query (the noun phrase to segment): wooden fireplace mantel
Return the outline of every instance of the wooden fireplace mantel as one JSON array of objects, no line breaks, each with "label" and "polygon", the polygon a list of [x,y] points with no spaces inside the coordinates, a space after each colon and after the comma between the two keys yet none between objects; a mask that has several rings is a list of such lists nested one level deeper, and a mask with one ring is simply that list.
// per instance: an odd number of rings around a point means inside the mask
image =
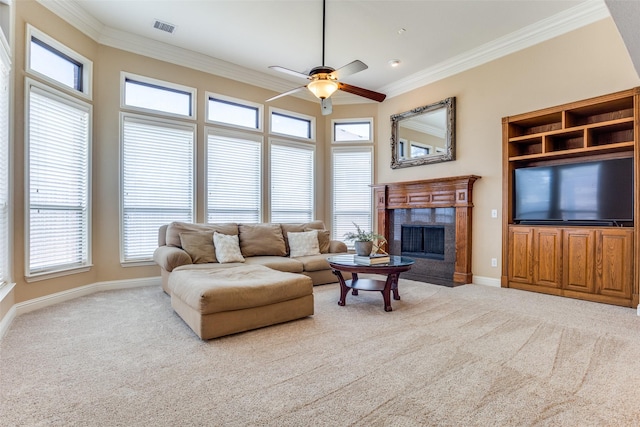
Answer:
[{"label": "wooden fireplace mantel", "polygon": [[454,207],[456,212],[455,227],[455,269],[453,277],[454,282],[462,284],[471,283],[472,279],[471,265],[472,247],[472,188],[475,181],[481,177],[474,175],[463,176],[373,185],[377,217],[377,232],[390,239],[389,217],[394,209],[431,208],[439,208]]}]

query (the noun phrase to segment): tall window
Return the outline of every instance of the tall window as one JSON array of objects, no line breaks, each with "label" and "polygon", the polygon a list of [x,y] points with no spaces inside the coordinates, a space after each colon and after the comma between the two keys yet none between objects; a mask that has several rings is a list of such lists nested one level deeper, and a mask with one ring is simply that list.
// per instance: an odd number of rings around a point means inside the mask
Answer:
[{"label": "tall window", "polygon": [[207,222],[233,222],[256,223],[262,221],[262,178],[261,160],[262,156],[262,137],[239,132],[224,131],[217,129],[208,129],[207,134]]},{"label": "tall window", "polygon": [[307,222],[314,219],[314,181],[315,147],[307,144],[297,144],[278,141],[272,141],[270,152],[270,186],[271,208],[271,222],[279,223],[296,222]]},{"label": "tall window", "polygon": [[355,230],[354,222],[364,229],[372,229],[372,190],[370,186],[372,182],[372,160],[373,156],[372,147],[334,147],[332,151],[332,172],[333,180],[332,189],[333,199],[332,210],[333,216],[332,221],[333,239],[341,240],[346,232]]},{"label": "tall window", "polygon": [[121,262],[150,261],[157,244],[157,234],[160,226],[173,221],[193,222],[194,218],[194,171],[193,167],[195,132],[195,125],[168,120],[157,120],[144,117],[122,114],[122,239]]},{"label": "tall window", "polygon": [[10,63],[7,50],[5,48],[5,43],[0,40],[0,287],[11,280],[9,265],[9,194],[9,105]]},{"label": "tall window", "polygon": [[27,230],[28,238],[27,276],[33,276],[65,270],[87,268],[90,264],[90,215],[89,210],[90,128],[91,106],[54,90],[45,88],[28,80],[27,113],[28,202],[29,206]]},{"label": "tall window", "polygon": [[33,279],[74,272],[85,271],[91,266],[90,162],[91,154],[91,132],[92,106],[78,98],[91,98],[92,62],[28,24],[26,47],[26,72],[44,83],[38,82],[30,77],[26,78],[26,174],[26,200],[28,207],[26,219],[26,276]]}]

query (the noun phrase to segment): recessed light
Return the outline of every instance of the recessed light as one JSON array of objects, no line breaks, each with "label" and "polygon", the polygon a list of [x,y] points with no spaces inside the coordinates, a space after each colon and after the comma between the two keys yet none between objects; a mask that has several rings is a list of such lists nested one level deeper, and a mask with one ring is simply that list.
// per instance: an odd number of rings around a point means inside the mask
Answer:
[{"label": "recessed light", "polygon": [[407,31],[405,28],[400,28],[397,32],[398,35],[401,35]]},{"label": "recessed light", "polygon": [[388,64],[392,67],[398,67],[400,63],[400,60],[396,59],[395,59],[388,61]]}]

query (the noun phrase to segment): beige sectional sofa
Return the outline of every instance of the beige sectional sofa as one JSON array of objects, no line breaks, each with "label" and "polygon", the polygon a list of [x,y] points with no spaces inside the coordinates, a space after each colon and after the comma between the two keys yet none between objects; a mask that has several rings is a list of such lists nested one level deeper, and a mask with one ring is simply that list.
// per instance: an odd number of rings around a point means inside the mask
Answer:
[{"label": "beige sectional sofa", "polygon": [[347,248],[344,243],[331,240],[321,220],[302,224],[198,224],[175,222],[159,228],[159,245],[154,254],[154,260],[160,265],[163,290],[170,295],[172,308],[201,339],[210,339],[310,316],[314,314],[313,286],[337,281],[326,259],[331,254],[346,253]]},{"label": "beige sectional sofa", "polygon": [[[262,265],[278,271],[303,274],[311,278],[314,285],[333,283],[337,281],[325,259],[329,256],[347,252],[347,247],[343,242],[332,240],[322,221],[314,221],[309,223],[275,224],[268,223],[250,224],[225,223],[221,224],[203,224],[176,222],[160,227],[158,237],[158,247],[154,253],[154,261],[161,267],[162,287],[166,293],[170,294],[169,277],[172,271],[219,268],[229,268],[244,265]],[[216,257],[212,236],[214,232],[229,235],[238,235],[241,252],[245,262],[219,263]],[[288,233],[297,233],[318,229],[319,254],[291,257],[288,237]]]}]

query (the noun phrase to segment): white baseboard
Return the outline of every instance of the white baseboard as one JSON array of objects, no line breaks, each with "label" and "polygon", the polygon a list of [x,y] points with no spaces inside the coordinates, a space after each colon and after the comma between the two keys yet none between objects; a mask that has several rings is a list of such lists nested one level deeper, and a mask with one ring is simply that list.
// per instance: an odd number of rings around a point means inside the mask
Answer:
[{"label": "white baseboard", "polygon": [[14,304],[9,311],[0,322],[0,340],[9,329],[13,321],[17,316],[46,307],[63,302],[102,291],[124,289],[148,286],[161,286],[161,277],[148,277],[150,278],[131,279],[115,281],[99,282],[56,293]]},{"label": "white baseboard", "polygon": [[474,275],[473,278],[472,282],[473,284],[489,286],[496,287],[501,287],[501,280],[499,279],[488,277],[478,276]]}]

